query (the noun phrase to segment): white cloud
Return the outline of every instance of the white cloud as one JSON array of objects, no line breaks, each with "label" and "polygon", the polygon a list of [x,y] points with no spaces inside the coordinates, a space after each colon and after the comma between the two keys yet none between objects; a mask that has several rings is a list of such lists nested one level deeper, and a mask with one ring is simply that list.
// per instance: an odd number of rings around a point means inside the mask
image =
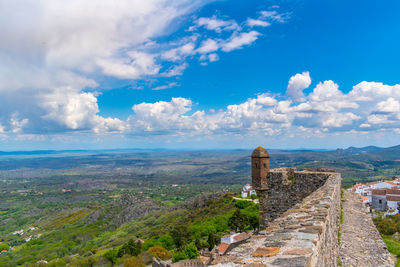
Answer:
[{"label": "white cloud", "polygon": [[[138,79],[148,76],[168,76],[180,75],[187,66],[186,62],[180,62],[163,71],[160,62],[162,52],[172,48],[164,45],[161,52],[153,49],[160,46],[153,40],[168,33],[177,19],[192,12],[205,3],[199,1],[179,0],[175,1],[165,0],[121,0],[116,4],[107,0],[83,1],[73,0],[69,1],[55,0],[31,1],[0,1],[0,36],[6,37],[0,43],[0,124],[4,132],[25,134],[52,133],[59,133],[71,131],[126,131],[125,123],[116,118],[105,118],[98,115],[99,111],[95,89],[99,85],[90,77],[98,77],[100,73],[122,79]],[[185,43],[180,45],[178,55],[184,57],[194,53],[195,46],[195,37],[185,38]]]},{"label": "white cloud", "polygon": [[230,52],[230,51],[243,48],[243,46],[252,44],[257,39],[260,34],[259,32],[255,31],[251,31],[249,32],[244,32],[237,34],[234,35],[222,45],[222,50],[226,52]]},{"label": "white cloud", "polygon": [[336,99],[340,99],[343,97],[343,93],[337,89],[340,87],[337,84],[330,80],[327,81],[321,82],[320,82],[313,91],[310,95],[310,99],[314,101],[319,101],[317,102],[323,101]]},{"label": "white cloud", "polygon": [[102,70],[104,74],[124,79],[136,79],[143,76],[148,75],[154,75],[159,73],[161,66],[155,63],[155,55],[135,51],[131,51],[126,54],[130,57],[129,58],[119,59],[114,60],[100,59],[97,60],[98,65]]},{"label": "white cloud", "polygon": [[352,124],[354,120],[360,119],[360,117],[350,112],[345,112],[347,113],[334,113],[328,114],[328,115],[322,122],[322,127],[341,127],[345,125],[350,125]]},{"label": "white cloud", "polygon": [[[267,135],[306,134],[314,133],[320,135],[349,131],[367,131],[400,129],[400,85],[387,85],[377,82],[362,82],[354,86],[350,92],[342,91],[334,81],[323,81],[317,84],[309,95],[302,92],[312,84],[309,72],[298,73],[290,78],[285,96],[262,93],[241,103],[229,105],[225,109],[207,112],[200,109],[189,99],[177,97],[167,101],[134,105],[132,115],[125,121],[115,118],[99,116],[98,92],[101,87],[93,78],[103,74],[121,79],[137,79],[164,77],[164,84],[151,89],[159,90],[177,86],[175,82],[168,81],[168,77],[182,75],[191,58],[200,59],[200,65],[219,60],[220,51],[229,52],[253,44],[262,33],[255,31],[245,31],[239,25],[266,27],[275,22],[283,23],[289,19],[290,14],[264,10],[259,18],[250,18],[240,24],[233,20],[214,17],[196,19],[193,31],[187,31],[176,40],[162,41],[158,37],[168,35],[174,30],[175,22],[201,5],[200,1],[179,0],[175,1],[161,0],[136,1],[120,0],[118,5],[105,0],[89,1],[78,1],[44,0],[40,1],[2,1],[0,12],[0,36],[4,36],[0,45],[0,134],[38,135],[44,133],[82,132],[93,131],[97,133],[116,132],[132,135],[158,134],[169,135],[243,135],[258,133]],[[204,29],[210,30],[204,35]]]},{"label": "white cloud", "polygon": [[218,54],[214,53],[211,54],[210,55],[209,53],[208,58],[210,62],[214,62],[219,60],[219,58]]},{"label": "white cloud", "polygon": [[388,124],[393,123],[388,119],[388,115],[378,114],[371,114],[373,115],[369,115],[367,119],[367,122],[371,124]]},{"label": "white cloud", "polygon": [[177,86],[178,86],[178,83],[174,82],[170,82],[170,83],[152,88],[152,90],[162,90],[170,88]]},{"label": "white cloud", "polygon": [[278,12],[274,10],[272,11],[263,11],[261,12],[261,16],[262,18],[266,18],[271,20],[276,21],[280,23],[286,23],[290,18],[290,13],[278,13]]},{"label": "white cloud", "polygon": [[377,103],[376,107],[376,111],[386,113],[395,113],[400,114],[400,105],[399,101],[394,99],[393,97],[389,97],[387,100]]},{"label": "white cloud", "polygon": [[219,33],[223,31],[229,31],[236,30],[240,28],[238,24],[233,20],[225,20],[217,19],[215,15],[210,18],[202,17],[197,20],[196,23],[197,26],[206,28],[206,29],[215,31]]},{"label": "white cloud", "polygon": [[165,77],[169,77],[178,76],[182,75],[185,69],[187,68],[188,64],[185,62],[179,65],[174,65],[169,68],[164,72],[160,74],[160,76]]},{"label": "white cloud", "polygon": [[257,19],[248,18],[246,24],[250,27],[258,26],[263,27],[267,27],[271,25],[272,24],[268,22],[263,20]]},{"label": "white cloud", "polygon": [[278,102],[277,100],[272,97],[271,97],[267,94],[260,94],[262,95],[258,95],[256,100],[257,102],[257,104],[265,106],[273,106],[277,104]]},{"label": "white cloud", "polygon": [[[194,17],[186,16],[208,2],[197,0],[150,0],[146,1],[134,0],[121,0],[116,4],[107,0],[90,0],[82,2],[78,0],[8,1],[0,0],[0,36],[6,37],[0,43],[0,123],[2,131],[29,134],[89,131],[99,132],[114,131],[129,131],[128,124],[116,118],[106,118],[99,115],[99,107],[97,102],[98,92],[103,88],[93,79],[103,75],[119,79],[135,80],[173,77],[182,75],[188,65],[188,58],[196,57],[200,59],[200,65],[219,60],[218,50],[227,52],[242,48],[254,42],[261,33],[255,31],[245,32],[235,20],[213,16],[209,18],[200,18],[194,21],[193,31],[186,31],[176,39],[163,38],[176,31],[179,22]],[[254,26],[265,26],[269,22],[249,18],[247,22]],[[153,89],[171,88],[175,83],[166,81],[166,85],[162,85]],[[204,39],[204,29],[209,31]]]},{"label": "white cloud", "polygon": [[174,48],[161,53],[162,60],[163,59],[171,61],[176,61],[183,60],[186,56],[193,55],[195,51],[195,44],[191,42],[189,42],[177,48]]},{"label": "white cloud", "polygon": [[399,84],[392,86],[384,84],[380,82],[369,82],[363,81],[353,87],[352,91],[349,93],[349,97],[357,101],[374,101],[378,98],[383,100],[391,96],[397,99],[400,99],[400,86]]},{"label": "white cloud", "polygon": [[131,109],[136,113],[130,117],[129,116],[128,122],[133,133],[140,134],[144,133],[153,134],[175,135],[185,133],[203,132],[208,128],[212,128],[206,120],[205,120],[203,111],[199,111],[195,112],[191,115],[186,115],[192,108],[193,103],[190,99],[182,98],[173,98],[170,102],[161,101],[154,103],[143,103],[135,105]]},{"label": "white cloud", "polygon": [[219,45],[218,42],[212,39],[207,39],[201,43],[201,45],[197,50],[198,53],[204,54],[216,51],[219,49]]},{"label": "white cloud", "polygon": [[286,94],[290,97],[295,101],[304,101],[305,99],[303,92],[303,90],[309,87],[311,83],[311,79],[309,73],[310,72],[302,72],[304,73],[299,73],[291,77],[289,81],[287,89]]},{"label": "white cloud", "polygon": [[[135,114],[130,117],[130,125],[136,125],[136,134],[142,130],[150,133],[172,135],[176,134],[191,135],[224,135],[245,136],[255,134],[278,136],[283,135],[294,137],[298,135],[304,137],[314,135],[319,137],[341,133],[365,133],[365,131],[392,131],[400,128],[400,97],[393,97],[388,95],[397,85],[391,87],[381,84],[377,87],[373,83],[376,94],[382,96],[369,99],[375,103],[365,101],[367,95],[372,95],[371,90],[360,90],[360,88],[369,88],[365,82],[355,86],[349,93],[343,93],[337,84],[328,80],[317,84],[313,91],[307,95],[301,94],[302,98],[296,102],[281,96],[272,96],[267,93],[261,94],[242,103],[228,106],[223,110],[210,109],[209,114],[202,110],[194,111],[192,100],[180,98],[173,99],[169,102],[145,103],[134,106]],[[308,71],[290,77],[289,86],[298,97],[298,92],[310,85],[311,79]],[[382,95],[387,95],[384,101]]]}]

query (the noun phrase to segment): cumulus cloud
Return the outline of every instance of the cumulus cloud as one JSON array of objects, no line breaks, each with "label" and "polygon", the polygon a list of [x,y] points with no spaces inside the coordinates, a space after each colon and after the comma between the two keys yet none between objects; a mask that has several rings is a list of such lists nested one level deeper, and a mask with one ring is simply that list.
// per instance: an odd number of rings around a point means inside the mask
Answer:
[{"label": "cumulus cloud", "polygon": [[192,109],[193,102],[189,99],[179,97],[177,98],[172,98],[170,102],[162,101],[151,103],[143,103],[135,105],[132,108],[134,115],[130,116],[127,122],[131,129],[132,133],[139,134],[139,135],[145,133],[152,134],[177,135],[185,133],[204,132],[204,130],[210,129],[210,124],[205,119],[203,111],[197,111],[190,115],[186,114]]},{"label": "cumulus cloud", "polygon": [[116,132],[131,135],[228,135],[244,135],[258,133],[265,135],[306,134],[326,134],[350,131],[371,131],[379,129],[400,129],[400,85],[387,85],[377,82],[362,82],[354,86],[348,93],[344,93],[334,81],[320,81],[307,95],[303,91],[311,86],[311,78],[309,72],[298,73],[290,78],[285,95],[273,95],[263,92],[240,103],[230,105],[221,110],[209,112],[202,110],[189,98],[175,97],[170,100],[133,105],[131,114],[127,120],[100,116],[98,98],[101,87],[95,79],[103,75],[119,79],[138,80],[150,77],[163,79],[161,85],[149,89],[160,90],[178,86],[167,77],[182,75],[193,57],[203,65],[220,60],[218,53],[234,51],[252,45],[262,34],[262,28],[277,23],[287,22],[291,14],[275,11],[263,11],[258,18],[250,18],[239,23],[234,20],[215,16],[199,18],[193,21],[191,31],[186,31],[176,40],[160,41],[160,37],[170,34],[179,19],[190,13],[203,3],[199,1],[177,0],[119,1],[118,5],[105,0],[89,1],[77,1],[45,0],[27,2],[22,7],[19,1],[4,1],[0,10],[0,34],[7,37],[0,44],[0,134],[38,135],[44,133],[83,132],[92,131],[96,133]]},{"label": "cumulus cloud", "polygon": [[[119,0],[118,5],[107,0],[71,1],[54,0],[32,1],[0,1],[0,36],[5,36],[0,45],[0,124],[4,132],[17,132],[37,133],[44,129],[47,133],[67,131],[76,131],[125,129],[117,118],[104,118],[99,115],[96,91],[101,91],[101,87],[95,79],[102,76],[109,76],[115,79],[130,80],[165,78],[182,75],[188,65],[187,58],[198,57],[201,65],[219,60],[218,51],[228,52],[248,46],[257,39],[260,33],[255,31],[244,32],[239,23],[232,19],[214,16],[195,19],[191,31],[186,31],[176,39],[159,42],[159,38],[171,34],[182,19],[192,19],[189,15],[207,2],[199,0],[150,0],[146,1],[132,0]],[[267,22],[264,22],[249,18],[248,23],[253,26],[265,26]],[[207,40],[204,36],[203,32],[207,30]],[[18,113],[18,119],[11,116]],[[167,87],[171,87],[171,82],[167,83]]]},{"label": "cumulus cloud", "polygon": [[295,101],[304,101],[305,97],[303,93],[303,90],[309,87],[311,83],[311,79],[309,73],[310,72],[302,72],[304,73],[299,73],[291,77],[289,81],[287,89],[286,94],[290,97]]},{"label": "cumulus cloud", "polygon": [[174,54],[165,52],[172,48],[168,45],[159,52],[153,49],[160,46],[153,40],[169,31],[169,27],[179,18],[190,13],[204,3],[200,1],[177,0],[179,1],[162,0],[137,1],[125,0],[118,1],[118,5],[107,0],[79,1],[43,0],[45,1],[0,1],[0,35],[5,37],[0,44],[0,124],[4,132],[17,133],[52,133],[76,131],[125,131],[125,123],[117,118],[106,118],[98,115],[97,92],[99,85],[92,77],[104,75],[120,79],[140,79],[147,76],[159,76],[168,77],[181,75],[186,67],[186,62],[179,62],[164,69],[160,61],[164,57],[169,60],[190,55],[195,49],[195,37],[186,38]]},{"label": "cumulus cloud", "polygon": [[[308,95],[303,94],[301,100],[293,102],[292,97],[273,96],[267,93],[261,94],[242,103],[227,106],[224,110],[206,112],[201,110],[195,110],[191,100],[184,98],[174,98],[169,102],[143,103],[132,107],[135,112],[129,119],[130,127],[135,129],[136,133],[144,131],[149,134],[163,134],[168,135],[182,134],[187,135],[228,134],[239,135],[258,134],[276,136],[286,135],[295,136],[308,136],[313,135],[320,136],[339,133],[360,133],[376,130],[385,130],[392,131],[400,128],[400,96],[392,97],[392,90],[397,90],[398,85],[390,86],[372,82],[363,82],[354,86],[350,92],[344,93],[340,90],[338,85],[331,80],[318,83]],[[289,84],[298,90],[309,86],[312,81],[308,72],[304,72],[290,77]],[[380,97],[372,97],[371,85]]]}]

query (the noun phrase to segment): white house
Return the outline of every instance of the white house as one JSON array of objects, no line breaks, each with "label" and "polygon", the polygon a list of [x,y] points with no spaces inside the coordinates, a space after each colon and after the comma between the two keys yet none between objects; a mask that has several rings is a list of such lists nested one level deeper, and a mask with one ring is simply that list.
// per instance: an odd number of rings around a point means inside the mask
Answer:
[{"label": "white house", "polygon": [[11,234],[13,235],[23,235],[24,234],[24,230],[22,229],[17,231],[16,231]]},{"label": "white house", "polygon": [[388,194],[386,198],[387,200],[387,205],[389,210],[398,210],[398,204],[400,201],[400,196],[388,196]]},{"label": "white house", "polygon": [[242,189],[241,193],[241,197],[244,198],[248,197],[252,195],[256,195],[256,192],[250,184],[246,184]]},{"label": "white house", "polygon": [[386,181],[384,182],[380,182],[376,184],[375,183],[375,188],[373,189],[390,189],[397,186],[397,185],[398,184],[393,181]]},{"label": "white house", "polygon": [[362,197],[366,197],[366,199],[363,198],[363,202],[367,204],[371,204],[372,202],[372,190],[378,189],[379,190],[383,190],[400,189],[400,180],[396,179],[395,180],[389,181],[385,181],[371,182],[364,184],[359,183],[355,184],[352,188],[349,189],[349,191],[357,193]]}]

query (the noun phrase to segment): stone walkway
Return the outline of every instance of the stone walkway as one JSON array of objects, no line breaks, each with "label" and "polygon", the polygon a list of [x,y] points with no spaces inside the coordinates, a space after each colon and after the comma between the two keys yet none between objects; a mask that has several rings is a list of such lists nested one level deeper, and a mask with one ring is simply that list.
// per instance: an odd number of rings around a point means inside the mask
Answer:
[{"label": "stone walkway", "polygon": [[343,223],[341,226],[341,242],[339,248],[339,255],[344,267],[385,267],[394,266],[393,260],[371,219],[364,206],[359,195],[344,190],[344,201],[342,202],[343,212]]}]

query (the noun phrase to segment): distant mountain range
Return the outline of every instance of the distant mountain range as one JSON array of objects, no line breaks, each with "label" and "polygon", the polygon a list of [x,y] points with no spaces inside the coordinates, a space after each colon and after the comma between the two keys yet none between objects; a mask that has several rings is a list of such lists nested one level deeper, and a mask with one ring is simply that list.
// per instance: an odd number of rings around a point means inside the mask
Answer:
[{"label": "distant mountain range", "polygon": [[[43,150],[11,151],[0,151],[0,155],[41,155],[58,154],[73,153],[92,153],[115,152],[124,152],[147,151],[181,151],[178,149],[152,149],[130,148],[125,149],[110,149],[70,150]],[[330,152],[335,151],[339,153],[352,154],[366,153],[378,151],[383,150],[395,150],[400,148],[400,145],[396,146],[385,148],[374,146],[368,146],[359,148],[355,147],[350,147],[346,149],[338,149],[334,150],[324,149],[270,149],[266,148],[272,153],[296,153],[319,152]],[[233,149],[236,151],[247,151],[252,149]],[[216,151],[219,149],[210,149],[210,151]],[[187,150],[181,150],[184,151],[190,151],[189,149]],[[197,151],[195,148],[193,151]],[[224,148],[220,150],[225,150]]]}]

